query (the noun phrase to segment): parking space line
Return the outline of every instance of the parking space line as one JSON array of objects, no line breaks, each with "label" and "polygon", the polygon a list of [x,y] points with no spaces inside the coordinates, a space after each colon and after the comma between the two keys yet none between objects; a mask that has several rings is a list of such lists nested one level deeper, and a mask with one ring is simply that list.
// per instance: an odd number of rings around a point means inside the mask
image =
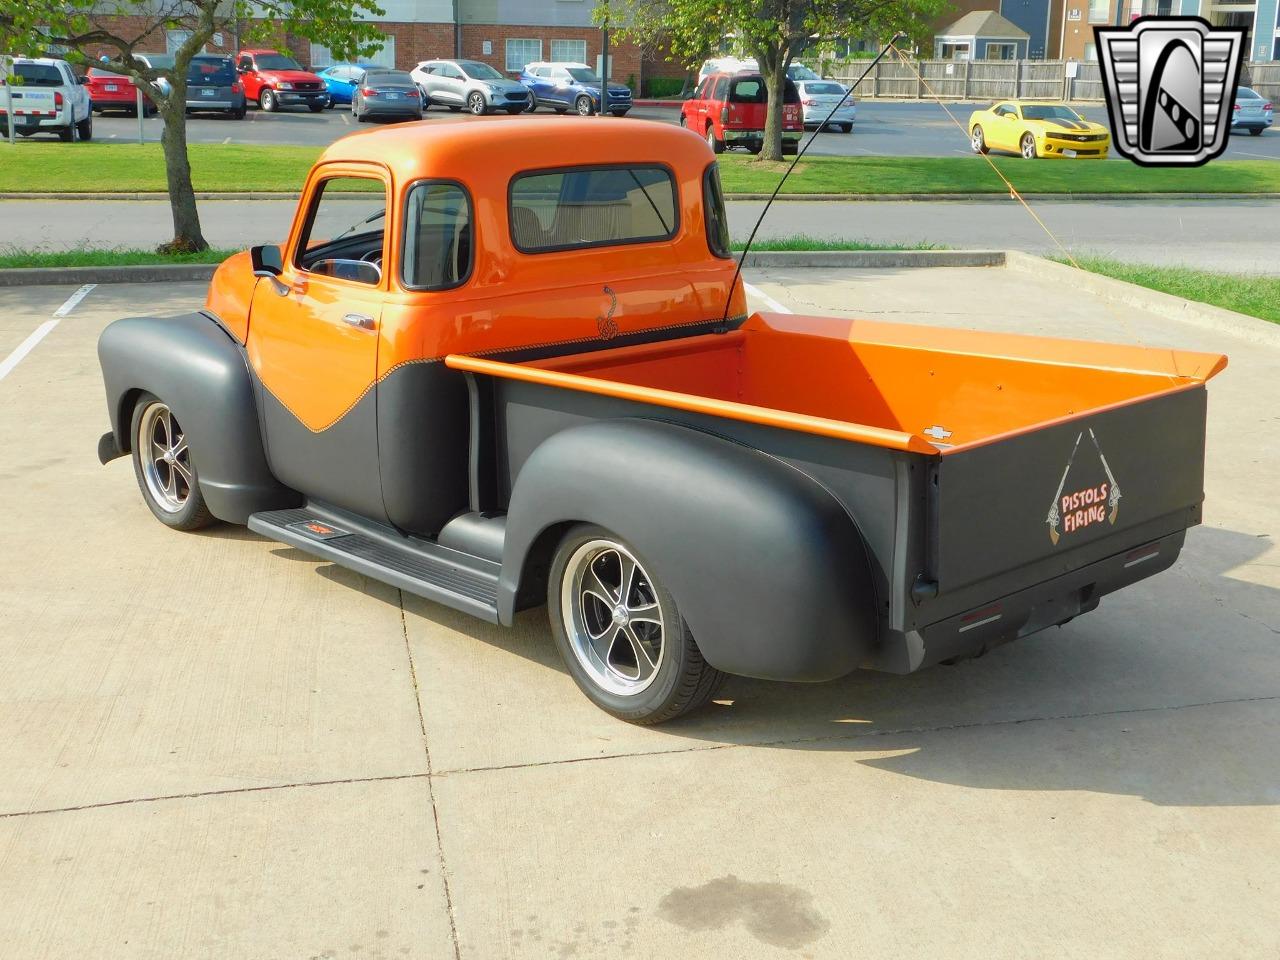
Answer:
[{"label": "parking space line", "polygon": [[70,313],[97,284],[84,284],[54,312],[52,319],[45,321],[12,351],[0,364],[0,380],[4,379],[59,323],[61,319]]},{"label": "parking space line", "polygon": [[1267,155],[1240,150],[1233,152],[1241,155],[1266,159],[1275,159],[1274,155]]},{"label": "parking space line", "polygon": [[750,296],[754,297],[762,302],[770,309],[774,312],[786,314],[792,314],[791,310],[766,294],[758,288],[751,284],[743,280],[743,287],[745,292]]},{"label": "parking space line", "polygon": [[339,115],[345,125],[350,125],[349,115],[344,112]]}]

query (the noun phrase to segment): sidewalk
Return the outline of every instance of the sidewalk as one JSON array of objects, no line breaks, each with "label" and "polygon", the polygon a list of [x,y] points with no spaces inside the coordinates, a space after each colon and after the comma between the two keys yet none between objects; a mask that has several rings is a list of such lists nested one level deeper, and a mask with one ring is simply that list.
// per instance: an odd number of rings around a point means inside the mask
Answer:
[{"label": "sidewalk", "polygon": [[[505,630],[412,598],[234,527],[181,536],[157,524],[141,503],[127,459],[101,467],[92,453],[106,422],[94,344],[106,322],[142,310],[177,313],[202,304],[204,284],[98,286],[0,384],[0,497],[7,506],[0,586],[0,953],[23,960],[267,960],[687,957],[1020,960],[1027,957],[1273,956],[1280,763],[1280,510],[1273,487],[1280,461],[1269,397],[1280,380],[1280,349],[1103,303],[1031,274],[976,269],[750,271],[746,279],[785,309],[1228,352],[1232,366],[1210,385],[1206,524],[1192,531],[1176,568],[1103,601],[1098,611],[974,661],[904,677],[863,673],[818,686],[731,679],[712,708],[656,730],[619,724],[587,703],[559,664],[540,608]],[[72,288],[0,289],[0,358],[52,316]]]}]

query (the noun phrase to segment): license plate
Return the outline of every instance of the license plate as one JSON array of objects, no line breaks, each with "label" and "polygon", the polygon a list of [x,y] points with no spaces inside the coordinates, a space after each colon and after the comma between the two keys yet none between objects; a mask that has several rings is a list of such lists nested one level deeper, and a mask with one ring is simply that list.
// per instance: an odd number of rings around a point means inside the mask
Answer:
[{"label": "license plate", "polygon": [[109,92],[117,92],[119,89],[118,85],[114,84],[105,84],[105,90]]},{"label": "license plate", "polygon": [[1071,158],[1075,158],[1077,155],[1077,151],[1072,149],[1064,149],[1062,152],[1065,157]]},{"label": "license plate", "polygon": [[388,92],[383,95],[385,99],[392,100],[400,98],[400,94],[395,92]]},{"label": "license plate", "polygon": [[214,97],[216,94],[216,89],[202,89],[201,94],[204,97]]}]

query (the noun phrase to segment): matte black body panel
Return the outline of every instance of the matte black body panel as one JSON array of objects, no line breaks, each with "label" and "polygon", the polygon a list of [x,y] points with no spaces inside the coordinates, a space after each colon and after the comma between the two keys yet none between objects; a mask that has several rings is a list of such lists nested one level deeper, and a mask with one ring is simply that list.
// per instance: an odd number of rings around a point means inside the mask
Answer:
[{"label": "matte black body panel", "polygon": [[872,586],[865,547],[851,518],[824,487],[783,461],[737,443],[671,423],[630,419],[588,423],[560,431],[540,445],[522,466],[511,497],[499,599],[503,622],[510,622],[524,558],[543,531],[565,521],[595,522],[633,544],[672,592],[707,661],[722,671],[759,678],[818,681],[842,676],[870,659],[876,636]]},{"label": "matte black body panel", "polygon": [[108,408],[116,446],[121,453],[131,451],[129,424],[134,401],[141,390],[153,394],[169,405],[185,429],[203,495],[214,517],[241,524],[255,511],[293,506],[302,499],[273,476],[265,458],[253,383],[242,347],[209,314],[195,313],[169,318],[138,317],[119,320],[109,325],[99,338],[98,351],[106,389]]}]

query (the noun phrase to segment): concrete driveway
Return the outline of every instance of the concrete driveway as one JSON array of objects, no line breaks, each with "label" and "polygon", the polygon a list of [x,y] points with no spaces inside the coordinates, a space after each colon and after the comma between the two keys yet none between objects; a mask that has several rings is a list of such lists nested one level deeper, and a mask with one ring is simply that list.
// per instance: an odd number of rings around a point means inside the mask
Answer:
[{"label": "concrete driveway", "polygon": [[[588,704],[558,662],[540,609],[503,631],[398,592],[234,527],[183,536],[156,524],[142,504],[127,460],[99,467],[93,449],[107,422],[93,344],[103,325],[122,314],[187,311],[203,301],[201,285],[95,287],[0,379],[0,501],[6,506],[0,542],[0,954],[15,958],[185,958],[902,957],[1275,957],[1280,950],[1276,866],[1280,859],[1280,511],[1277,507],[1280,348],[1081,299],[1023,273],[969,270],[755,273],[757,293],[789,308],[1224,351],[1233,364],[1211,387],[1206,517],[1173,570],[1105,600],[1097,613],[964,664],[903,678],[861,674],[818,687],[731,680],[709,710],[654,730],[621,725]],[[0,366],[68,300],[73,288],[0,290]]]}]

